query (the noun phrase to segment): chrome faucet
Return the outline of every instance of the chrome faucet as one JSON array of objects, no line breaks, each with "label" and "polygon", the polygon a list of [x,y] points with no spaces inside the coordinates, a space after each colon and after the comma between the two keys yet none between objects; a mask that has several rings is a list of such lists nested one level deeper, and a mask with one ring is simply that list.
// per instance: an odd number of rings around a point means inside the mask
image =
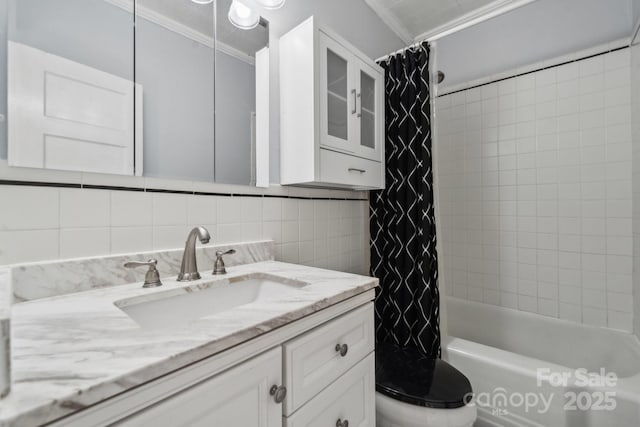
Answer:
[{"label": "chrome faucet", "polygon": [[201,277],[198,271],[196,257],[196,237],[199,238],[200,242],[204,244],[209,243],[211,237],[207,229],[201,226],[193,228],[188,236],[185,246],[182,260],[181,269],[177,279],[179,281],[191,281],[200,279]]}]

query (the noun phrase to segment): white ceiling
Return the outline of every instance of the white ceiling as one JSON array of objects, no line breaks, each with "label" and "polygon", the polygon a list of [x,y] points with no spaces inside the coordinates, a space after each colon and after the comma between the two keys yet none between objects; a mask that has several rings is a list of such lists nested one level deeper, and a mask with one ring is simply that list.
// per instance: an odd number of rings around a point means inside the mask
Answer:
[{"label": "white ceiling", "polygon": [[633,31],[632,10],[630,0],[538,0],[527,5],[442,38],[437,41],[437,57],[438,67],[447,75],[441,90],[451,86],[489,76],[509,70],[613,42],[630,37]]},{"label": "white ceiling", "polygon": [[487,0],[365,0],[369,5],[380,17],[388,25],[406,42],[409,43],[417,39],[424,38],[425,34],[429,33],[445,24],[456,20],[464,16],[495,3],[505,3],[505,1]]}]

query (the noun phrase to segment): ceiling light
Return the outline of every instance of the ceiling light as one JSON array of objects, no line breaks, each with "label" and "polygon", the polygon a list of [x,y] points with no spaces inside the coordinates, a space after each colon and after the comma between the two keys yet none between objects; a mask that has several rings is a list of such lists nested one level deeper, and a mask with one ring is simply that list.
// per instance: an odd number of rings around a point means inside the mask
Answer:
[{"label": "ceiling light", "polygon": [[238,0],[233,0],[228,13],[228,18],[232,24],[241,29],[249,30],[257,27],[260,21],[260,16],[257,12]]},{"label": "ceiling light", "polygon": [[214,0],[190,0],[193,2],[197,4],[209,4],[213,3]]},{"label": "ceiling light", "polygon": [[286,0],[257,0],[258,3],[262,5],[265,9],[278,9],[282,7],[285,3]]}]

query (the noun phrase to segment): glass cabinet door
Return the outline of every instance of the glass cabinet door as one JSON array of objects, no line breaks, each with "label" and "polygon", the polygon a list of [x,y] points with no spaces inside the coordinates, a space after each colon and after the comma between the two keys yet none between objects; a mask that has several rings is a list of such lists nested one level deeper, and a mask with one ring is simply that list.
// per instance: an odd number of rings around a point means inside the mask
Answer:
[{"label": "glass cabinet door", "polygon": [[356,92],[352,77],[353,67],[349,60],[350,54],[339,44],[323,34],[321,34],[322,57],[320,86],[321,100],[320,106],[321,110],[321,144],[338,150],[352,152],[354,143],[354,125],[353,118],[355,114]]},{"label": "glass cabinet door", "polygon": [[360,75],[360,85],[361,89],[360,96],[360,109],[359,113],[360,121],[360,145],[368,148],[375,149],[375,117],[376,107],[375,102],[376,96],[375,83],[375,79],[365,72],[361,70]]},{"label": "glass cabinet door", "polygon": [[348,72],[347,61],[329,49],[327,52],[327,72],[328,76],[327,87],[328,104],[327,102],[328,132],[330,136],[344,140],[348,140],[348,132],[349,128],[348,119],[348,88],[347,84],[348,80]]},{"label": "glass cabinet door", "polygon": [[379,156],[382,142],[381,120],[383,107],[382,86],[382,80],[379,73],[366,64],[362,62],[357,72],[358,76],[356,103],[356,116],[358,120],[357,124],[358,128],[356,154],[375,160],[380,160]]}]

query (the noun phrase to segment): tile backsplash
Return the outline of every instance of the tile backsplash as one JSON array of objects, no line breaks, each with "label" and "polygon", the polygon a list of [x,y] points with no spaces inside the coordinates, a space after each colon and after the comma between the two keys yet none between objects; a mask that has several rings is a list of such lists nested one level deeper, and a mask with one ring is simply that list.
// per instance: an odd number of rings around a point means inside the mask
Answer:
[{"label": "tile backsplash", "polygon": [[442,96],[436,101],[436,186],[439,192],[441,256],[446,293],[458,297],[598,326],[603,326],[630,331],[633,323],[632,288],[632,224],[630,54],[628,48],[622,49]]},{"label": "tile backsplash", "polygon": [[[180,270],[183,253],[183,249],[146,252],[85,258],[16,265],[5,270],[11,275],[11,293],[13,302],[20,302],[115,286],[144,281],[147,268],[126,269],[123,264],[132,261],[146,261],[150,259],[157,259],[157,269],[162,282],[175,280]],[[212,273],[217,251],[226,251],[233,248],[236,252],[225,256],[226,267],[274,260],[274,241],[258,241],[260,242],[236,243],[228,245],[197,245],[196,252],[198,269],[203,279],[213,278]],[[2,306],[2,269],[0,269],[0,317]]]},{"label": "tile backsplash", "polygon": [[357,273],[367,273],[369,264],[368,247],[368,201],[362,199],[364,193],[342,192],[352,200],[303,199],[330,191],[295,189],[300,198],[261,195],[249,196],[177,194],[172,193],[49,187],[0,185],[0,198],[3,206],[0,210],[0,265],[37,262],[54,260],[183,248],[188,231],[195,225],[204,225],[212,235],[212,245],[272,239],[275,243],[275,256],[277,260]]}]

